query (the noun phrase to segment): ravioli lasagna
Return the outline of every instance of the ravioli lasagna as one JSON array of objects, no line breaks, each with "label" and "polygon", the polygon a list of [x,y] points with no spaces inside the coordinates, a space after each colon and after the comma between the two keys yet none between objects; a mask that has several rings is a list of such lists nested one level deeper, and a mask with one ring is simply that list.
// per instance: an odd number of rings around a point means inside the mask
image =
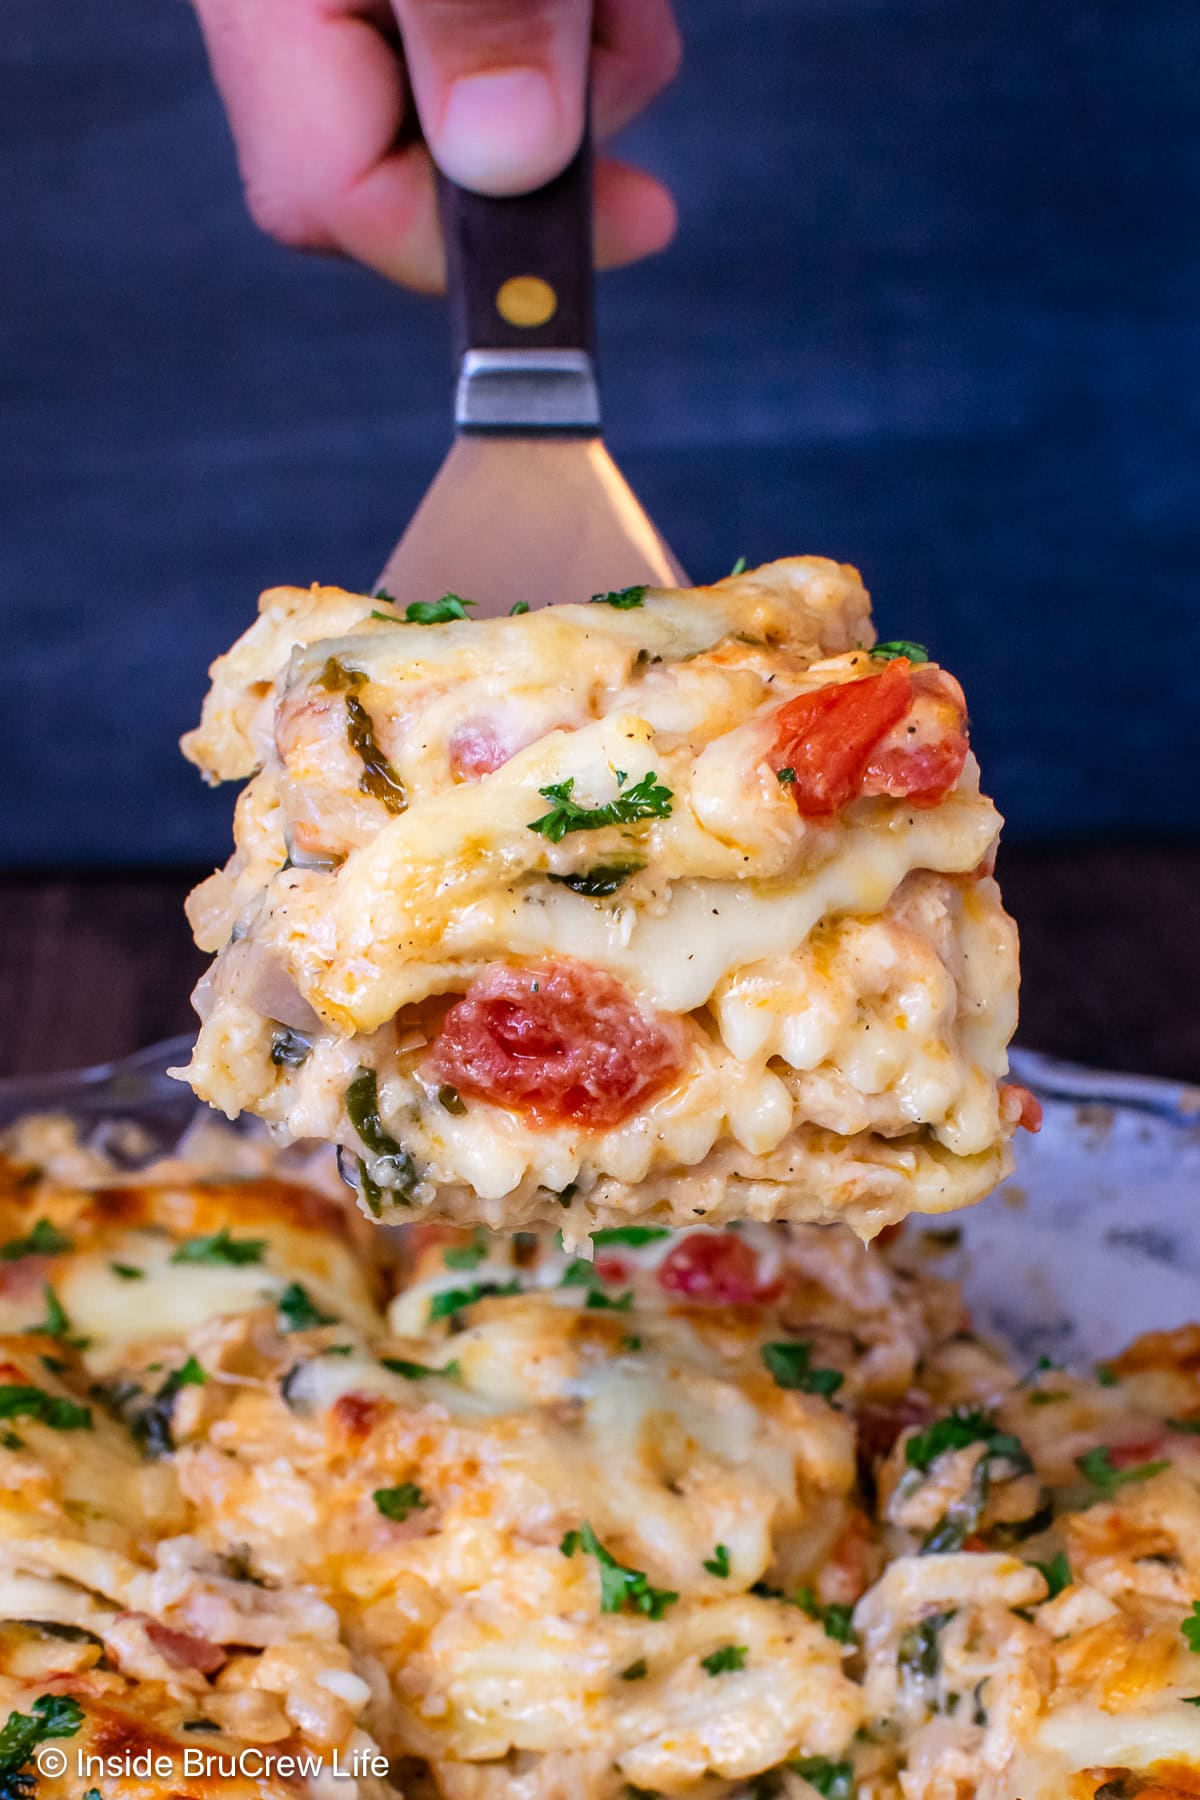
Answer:
[{"label": "ravioli lasagna", "polygon": [[[330,1198],[271,1168],[169,1165],[132,1178],[80,1153],[62,1126],[40,1120],[14,1134],[0,1174],[0,1790],[15,1800],[77,1800],[93,1784],[104,1799],[589,1800],[1196,1800],[1200,1780],[1200,1328],[1146,1337],[1095,1371],[1016,1367],[972,1334],[956,1287],[936,1275],[938,1246],[902,1236],[867,1252],[843,1226],[615,1227],[599,1234],[594,1262],[573,1257],[550,1233],[506,1238],[422,1223],[393,1251],[388,1233],[353,1234]],[[82,1757],[146,1754],[164,1759],[150,1777],[76,1775]],[[69,1753],[64,1774],[39,1775],[36,1754],[48,1745]],[[199,1746],[213,1758],[208,1776],[183,1775]]]},{"label": "ravioli lasagna", "polygon": [[258,620],[215,668],[202,722],[183,747],[211,780],[248,779],[237,808],[234,856],[189,901],[198,944],[217,955],[196,996],[202,1023],[187,1080],[229,1116],[248,1108],[288,1135],[336,1142],[368,1212],[388,1221],[421,1215],[512,1228],[559,1223],[571,1242],[635,1216],[679,1225],[741,1218],[848,1221],[865,1238],[911,1211],[935,1212],[979,1199],[1007,1170],[1014,1125],[1033,1122],[1028,1096],[1003,1084],[1017,995],[1017,938],[990,873],[1001,819],[980,790],[960,686],[912,643],[876,643],[866,594],[854,569],[811,557],[783,561],[691,591],[632,589],[508,618],[473,621],[458,596],[407,605],[320,588],[265,593]]}]

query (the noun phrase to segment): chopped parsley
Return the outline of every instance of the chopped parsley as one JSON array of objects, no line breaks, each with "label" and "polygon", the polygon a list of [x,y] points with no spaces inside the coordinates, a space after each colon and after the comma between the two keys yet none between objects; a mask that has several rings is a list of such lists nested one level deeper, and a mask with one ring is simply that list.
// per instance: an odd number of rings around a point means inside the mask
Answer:
[{"label": "chopped parsley", "polygon": [[854,1800],[856,1790],[852,1763],[848,1760],[835,1760],[825,1755],[788,1760],[788,1768],[798,1774],[826,1800]]},{"label": "chopped parsley", "polygon": [[926,648],[910,640],[889,640],[875,645],[869,653],[873,659],[888,661],[905,658],[914,664],[927,663],[930,659]]},{"label": "chopped parsley", "polygon": [[521,616],[529,613],[530,609],[529,603],[522,601],[518,601],[513,604],[509,611],[509,617]]},{"label": "chopped parsley", "polygon": [[478,604],[473,600],[464,598],[451,592],[446,592],[440,599],[431,602],[417,601],[409,603],[405,610],[405,622],[421,625],[431,625],[455,621],[468,621],[468,609]]},{"label": "chopped parsley", "polygon": [[643,1225],[626,1225],[600,1229],[592,1233],[592,1242],[598,1246],[613,1245],[624,1245],[633,1248],[639,1248],[652,1242],[659,1241],[671,1235],[669,1228]]},{"label": "chopped parsley", "polygon": [[1038,1376],[1049,1371],[1057,1371],[1061,1369],[1061,1365],[1052,1358],[1044,1354],[1039,1356],[1034,1364],[1016,1384],[1018,1388],[1025,1388],[1035,1382]]},{"label": "chopped parsley", "polygon": [[30,1419],[44,1424],[56,1430],[92,1429],[91,1410],[70,1400],[51,1395],[33,1385],[17,1384],[0,1384],[0,1419]]},{"label": "chopped parsley", "polygon": [[270,1050],[270,1060],[275,1067],[299,1068],[307,1060],[313,1049],[311,1041],[300,1033],[286,1027],[281,1027],[273,1034]]},{"label": "chopped parsley", "polygon": [[345,1090],[343,1098],[347,1115],[373,1160],[368,1172],[374,1186],[388,1189],[402,1199],[408,1200],[418,1177],[412,1156],[385,1130],[381,1119],[376,1070],[361,1065]]},{"label": "chopped parsley", "polygon": [[794,784],[797,778],[795,768],[789,765],[779,769],[776,771],[777,779],[781,785],[787,785]]},{"label": "chopped parsley", "polygon": [[440,1105],[453,1116],[462,1116],[466,1114],[467,1108],[457,1088],[449,1083],[439,1086],[437,1097]]},{"label": "chopped parsley", "polygon": [[169,1375],[164,1386],[175,1392],[185,1386],[206,1384],[208,1376],[194,1355],[189,1355],[183,1364]]},{"label": "chopped parsley", "polygon": [[[558,844],[569,833],[581,830],[597,830],[613,825],[671,816],[673,791],[658,783],[654,772],[650,772],[611,801],[595,807],[586,807],[573,800],[574,777],[538,789],[541,796],[552,803],[550,810],[528,824],[528,828]],[[618,787],[624,787],[622,776],[618,772]]]},{"label": "chopped parsley", "polygon": [[378,1510],[384,1517],[396,1522],[403,1522],[414,1511],[428,1508],[429,1503],[419,1486],[412,1482],[405,1482],[397,1485],[373,1490],[373,1500]]},{"label": "chopped parsley", "polygon": [[1049,1590],[1047,1598],[1054,1599],[1067,1587],[1072,1584],[1072,1577],[1067,1555],[1064,1551],[1060,1551],[1047,1561],[1034,1561],[1032,1565],[1042,1574],[1046,1581]]},{"label": "chopped parsley", "polygon": [[281,1330],[286,1333],[310,1329],[336,1322],[335,1316],[320,1311],[301,1282],[293,1281],[288,1284],[279,1295],[277,1305]]},{"label": "chopped parsley", "polygon": [[122,1280],[129,1281],[144,1279],[147,1271],[134,1265],[113,1261],[109,1264],[113,1272]]},{"label": "chopped parsley", "polygon": [[678,1592],[652,1587],[644,1572],[623,1566],[601,1544],[590,1524],[585,1523],[581,1529],[568,1531],[561,1540],[560,1549],[563,1556],[572,1557],[580,1550],[595,1558],[599,1567],[601,1611],[605,1613],[617,1613],[627,1606],[654,1620],[662,1619],[667,1607],[679,1600]]},{"label": "chopped parsley", "polygon": [[449,1248],[443,1253],[443,1263],[446,1268],[456,1270],[471,1270],[477,1267],[488,1255],[488,1244],[481,1229],[476,1228],[468,1245]]},{"label": "chopped parsley", "polygon": [[227,1227],[222,1227],[218,1231],[187,1240],[178,1245],[170,1259],[173,1264],[218,1264],[242,1266],[260,1263],[267,1246],[267,1240],[254,1238],[238,1239],[232,1237]]},{"label": "chopped parsley", "polygon": [[623,589],[594,594],[591,598],[590,604],[606,604],[618,610],[629,610],[642,607],[648,588],[646,584],[628,586]]},{"label": "chopped parsley", "polygon": [[442,1377],[448,1379],[457,1379],[461,1373],[461,1366],[455,1359],[440,1367],[427,1365],[417,1362],[399,1358],[382,1357],[380,1360],[383,1367],[407,1380],[417,1380],[434,1377]]},{"label": "chopped parsley", "polygon": [[132,1421],[131,1429],[136,1441],[149,1453],[157,1456],[173,1451],[175,1447],[171,1426],[175,1399],[182,1387],[204,1385],[208,1380],[207,1374],[194,1355],[189,1355],[181,1366],[167,1375],[149,1406]]},{"label": "chopped parsley", "polygon": [[728,1548],[723,1544],[718,1543],[715,1547],[711,1557],[704,1560],[702,1566],[708,1573],[718,1578],[727,1578],[730,1572],[730,1558]]},{"label": "chopped parsley", "polygon": [[548,879],[586,897],[598,898],[611,896],[628,878],[642,869],[644,864],[636,862],[621,864],[599,865],[587,871],[563,875],[548,873]]},{"label": "chopped parsley", "polygon": [[712,1678],[724,1673],[738,1671],[744,1668],[749,1646],[728,1644],[700,1659],[701,1665]]},{"label": "chopped parsley", "polygon": [[73,1247],[73,1241],[63,1234],[49,1221],[44,1218],[37,1220],[28,1236],[11,1240],[0,1247],[0,1260],[12,1262],[33,1255],[54,1255],[70,1251]]},{"label": "chopped parsley", "polygon": [[1181,1632],[1190,1649],[1194,1652],[1200,1653],[1200,1602],[1193,1601],[1189,1615],[1181,1623]]},{"label": "chopped parsley", "polygon": [[1095,1377],[1100,1386],[1107,1387],[1113,1387],[1118,1385],[1119,1377],[1110,1365],[1105,1363],[1097,1363],[1094,1369]]},{"label": "chopped parsley", "polygon": [[596,1310],[609,1310],[623,1313],[629,1311],[633,1305],[634,1295],[631,1289],[614,1299],[598,1288],[590,1287],[585,1300],[585,1309]]},{"label": "chopped parsley", "polygon": [[620,1672],[619,1678],[624,1681],[634,1681],[643,1679],[647,1676],[648,1670],[647,1662],[644,1658],[640,1658]]},{"label": "chopped parsley", "polygon": [[29,1715],[13,1710],[0,1730],[0,1792],[9,1800],[22,1800],[34,1792],[36,1780],[33,1774],[24,1772],[37,1747],[50,1739],[75,1736],[84,1721],[83,1709],[75,1699],[66,1696],[43,1694],[34,1701]]},{"label": "chopped parsley", "polygon": [[781,1388],[803,1391],[829,1398],[839,1390],[845,1379],[842,1372],[827,1368],[812,1368],[811,1363],[811,1343],[804,1341],[770,1343],[762,1346],[761,1355],[763,1363]]},{"label": "chopped parsley", "polygon": [[1158,1459],[1119,1470],[1113,1465],[1109,1446],[1100,1445],[1075,1458],[1075,1466],[1088,1482],[1104,1495],[1110,1495],[1123,1486],[1147,1480],[1171,1466],[1170,1459]]},{"label": "chopped parsley", "polygon": [[[96,1390],[107,1406],[127,1427],[134,1441],[145,1456],[153,1460],[172,1454],[176,1448],[172,1428],[175,1399],[184,1386],[203,1385],[207,1380],[207,1375],[195,1357],[190,1355],[181,1366],[168,1374],[156,1392],[149,1397],[136,1382],[119,1382]],[[160,1363],[149,1368],[161,1368]]]},{"label": "chopped parsley", "polygon": [[853,1644],[857,1641],[852,1622],[853,1605],[841,1603],[821,1604],[811,1586],[805,1586],[798,1590],[793,1603],[806,1613],[808,1617],[821,1624],[826,1636],[832,1640],[844,1644]]},{"label": "chopped parsley", "polygon": [[[960,1407],[907,1440],[905,1450],[908,1467],[924,1475],[941,1456],[979,1443],[984,1451],[973,1466],[965,1493],[953,1502],[922,1542],[921,1555],[958,1552],[978,1528],[993,1477],[1031,1473],[1033,1465],[1019,1438],[1000,1429],[990,1414],[978,1408]],[[1040,1526],[1040,1515],[1034,1515],[1039,1523],[1009,1528],[1019,1536],[1027,1536]],[[908,1475],[905,1480],[916,1481],[916,1475]]]},{"label": "chopped parsley", "polygon": [[594,1265],[581,1258],[574,1258],[566,1267],[560,1279],[559,1286],[591,1286],[600,1282],[602,1278],[597,1272]]},{"label": "chopped parsley", "polygon": [[1001,1431],[988,1413],[976,1408],[960,1407],[934,1422],[924,1430],[911,1436],[905,1444],[905,1458],[909,1467],[927,1471],[938,1458],[948,1451],[964,1448],[976,1442],[986,1442],[989,1446],[989,1454],[1027,1461],[1023,1446],[1015,1436]]},{"label": "chopped parsley", "polygon": [[52,1286],[48,1282],[42,1287],[46,1308],[46,1316],[39,1324],[29,1327],[32,1333],[49,1337],[70,1346],[81,1349],[88,1347],[86,1339],[73,1335],[69,1318]]},{"label": "chopped parsley", "polygon": [[747,567],[747,557],[743,554],[738,557],[729,572],[730,576],[736,576],[745,572]]},{"label": "chopped parsley", "polygon": [[1193,1435],[1200,1434],[1200,1417],[1187,1418],[1169,1417],[1164,1421],[1169,1429],[1178,1433]]},{"label": "chopped parsley", "polygon": [[428,1322],[433,1323],[440,1319],[450,1317],[486,1297],[515,1295],[521,1292],[519,1281],[514,1279],[507,1283],[487,1280],[465,1287],[445,1289],[434,1294],[430,1299]]}]

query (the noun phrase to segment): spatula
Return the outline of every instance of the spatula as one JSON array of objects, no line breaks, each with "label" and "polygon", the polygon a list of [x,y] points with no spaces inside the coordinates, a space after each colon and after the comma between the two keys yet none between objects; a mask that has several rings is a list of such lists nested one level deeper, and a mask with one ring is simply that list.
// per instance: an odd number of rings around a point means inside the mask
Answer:
[{"label": "spatula", "polygon": [[483,197],[440,180],[440,206],[447,251],[447,281],[458,368],[454,444],[376,583],[403,604],[452,592],[477,603],[476,617],[507,613],[514,605],[587,600],[593,593],[637,585],[686,585],[682,569],[616,466],[603,443],[594,363],[591,240],[591,150],[586,137],[576,157],[558,178],[534,193],[510,198]]}]

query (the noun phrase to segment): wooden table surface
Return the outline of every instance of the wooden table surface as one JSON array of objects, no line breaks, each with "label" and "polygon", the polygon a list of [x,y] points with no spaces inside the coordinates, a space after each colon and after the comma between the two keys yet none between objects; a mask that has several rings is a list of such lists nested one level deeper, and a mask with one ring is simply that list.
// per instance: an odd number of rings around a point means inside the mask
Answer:
[{"label": "wooden table surface", "polygon": [[[1200,1081],[1200,846],[1111,845],[1062,849],[1006,848],[999,868],[1008,904],[1022,926],[1024,971],[1021,1041],[1027,1046],[1086,1063]],[[194,876],[180,871],[150,873],[10,875],[0,877],[0,1075],[59,1069],[115,1057],[193,1026],[188,993],[205,964],[190,940],[181,903]]]}]

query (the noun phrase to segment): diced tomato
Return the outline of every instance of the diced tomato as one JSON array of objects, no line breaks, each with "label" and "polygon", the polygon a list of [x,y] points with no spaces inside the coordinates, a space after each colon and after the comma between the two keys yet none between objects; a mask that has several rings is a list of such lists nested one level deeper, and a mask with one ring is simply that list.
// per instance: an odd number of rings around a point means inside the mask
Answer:
[{"label": "diced tomato", "polygon": [[958,781],[968,752],[965,701],[958,683],[943,670],[921,667],[912,672],[912,701],[902,719],[879,741],[870,754],[860,790],[863,795],[885,795],[903,799],[919,809],[937,805]]},{"label": "diced tomato", "polygon": [[686,1041],[678,1021],[643,1011],[626,988],[611,975],[587,965],[566,960],[520,968],[499,964],[487,969],[448,1011],[428,1059],[436,1080],[453,1084],[461,1095],[480,1098],[517,1111],[534,1124],[573,1123],[597,1130],[617,1125],[671,1081],[685,1065]]},{"label": "diced tomato", "polygon": [[842,684],[831,684],[792,699],[779,710],[773,760],[775,770],[790,769],[794,778],[786,783],[799,812],[806,817],[831,817],[858,796],[872,750],[907,711],[912,695],[910,665],[904,657],[887,663],[882,673]]},{"label": "diced tomato", "polygon": [[957,782],[966,757],[965,705],[958,684],[940,669],[916,669],[902,656],[886,664],[881,672],[848,683],[833,684],[795,698],[780,709],[771,761],[776,771],[791,770],[786,784],[800,813],[808,818],[830,817],[863,795],[889,795],[922,807],[935,806]]},{"label": "diced tomato", "polygon": [[142,1615],[146,1636],[167,1663],[174,1669],[193,1669],[209,1676],[221,1668],[227,1659],[225,1649],[197,1635],[167,1627],[152,1618]]},{"label": "diced tomato", "polygon": [[1032,1092],[1022,1085],[1013,1082],[1001,1085],[999,1098],[1001,1118],[1007,1123],[1036,1134],[1041,1128],[1043,1116],[1042,1106]]},{"label": "diced tomato", "polygon": [[684,1238],[669,1251],[658,1267],[657,1276],[660,1285],[666,1290],[696,1301],[730,1305],[760,1302],[777,1297],[781,1287],[778,1282],[765,1284],[760,1281],[758,1259],[751,1247],[735,1233],[712,1235],[696,1233]]},{"label": "diced tomato", "polygon": [[380,1396],[349,1391],[338,1396],[328,1414],[328,1427],[331,1434],[357,1447],[364,1443],[386,1411],[386,1403]]},{"label": "diced tomato", "polygon": [[1156,1425],[1147,1427],[1123,1443],[1108,1445],[1111,1465],[1118,1470],[1131,1468],[1155,1459],[1160,1455],[1167,1435],[1165,1427]]}]

